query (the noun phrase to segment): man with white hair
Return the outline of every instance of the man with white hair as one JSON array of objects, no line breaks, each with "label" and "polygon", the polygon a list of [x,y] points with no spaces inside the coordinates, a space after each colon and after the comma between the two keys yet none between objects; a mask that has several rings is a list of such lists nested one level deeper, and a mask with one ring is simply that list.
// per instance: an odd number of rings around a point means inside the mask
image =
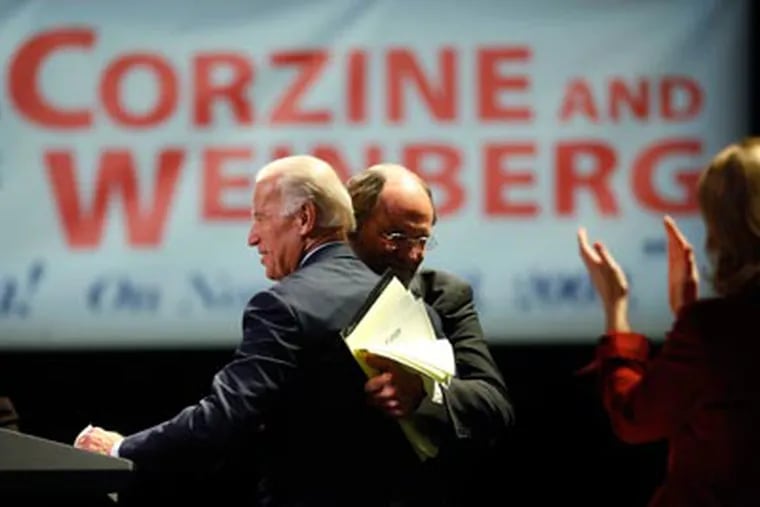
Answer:
[{"label": "man with white hair", "polygon": [[252,223],[248,237],[249,245],[257,248],[268,277],[278,283],[252,297],[243,315],[243,339],[232,360],[215,375],[210,394],[171,419],[149,429],[125,437],[96,427],[85,431],[74,444],[79,447],[132,459],[143,477],[196,468],[195,483],[186,480],[185,486],[191,494],[206,476],[199,472],[221,461],[234,477],[210,499],[218,503],[223,499],[245,497],[261,506],[360,505],[371,506],[410,505],[411,491],[420,488],[417,471],[421,464],[395,421],[366,402],[364,388],[366,379],[339,334],[352,320],[379,279],[344,243],[355,222],[349,195],[332,168],[325,162],[307,155],[281,158],[263,167],[257,175],[252,204]]}]

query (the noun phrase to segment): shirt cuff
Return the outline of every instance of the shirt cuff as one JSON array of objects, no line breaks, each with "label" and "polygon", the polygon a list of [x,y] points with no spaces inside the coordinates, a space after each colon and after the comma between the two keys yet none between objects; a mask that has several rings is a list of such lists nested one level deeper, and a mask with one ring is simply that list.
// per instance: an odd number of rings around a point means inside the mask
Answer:
[{"label": "shirt cuff", "polygon": [[123,441],[123,439],[115,443],[111,448],[109,454],[113,457],[119,457],[119,450]]},{"label": "shirt cuff", "polygon": [[649,343],[645,336],[638,333],[630,332],[610,332],[601,337],[595,351],[595,359],[585,366],[575,372],[577,376],[596,372],[605,360],[614,359],[620,359],[638,361],[645,361],[649,355]]},{"label": "shirt cuff", "polygon": [[438,382],[434,380],[427,377],[422,377],[423,382],[423,386],[426,393],[426,398],[430,400],[432,403],[440,405],[444,403],[443,394],[443,386]]}]

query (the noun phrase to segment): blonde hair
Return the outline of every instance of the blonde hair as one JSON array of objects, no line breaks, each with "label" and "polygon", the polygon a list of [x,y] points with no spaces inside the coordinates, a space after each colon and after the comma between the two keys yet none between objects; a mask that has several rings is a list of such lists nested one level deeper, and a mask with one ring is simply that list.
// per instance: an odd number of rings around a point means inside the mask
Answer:
[{"label": "blonde hair", "polygon": [[752,137],[728,146],[716,155],[700,177],[698,191],[699,204],[707,230],[706,249],[713,263],[712,281],[715,291],[721,295],[734,294],[760,282],[760,137]]}]

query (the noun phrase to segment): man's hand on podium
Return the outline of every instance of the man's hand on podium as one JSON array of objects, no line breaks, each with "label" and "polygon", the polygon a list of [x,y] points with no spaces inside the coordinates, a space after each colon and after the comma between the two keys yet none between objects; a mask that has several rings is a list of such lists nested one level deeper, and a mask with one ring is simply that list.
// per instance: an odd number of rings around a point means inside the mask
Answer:
[{"label": "man's hand on podium", "polygon": [[103,428],[88,425],[76,438],[74,444],[76,448],[82,449],[106,455],[116,456],[115,447],[125,438],[118,433],[104,430]]}]

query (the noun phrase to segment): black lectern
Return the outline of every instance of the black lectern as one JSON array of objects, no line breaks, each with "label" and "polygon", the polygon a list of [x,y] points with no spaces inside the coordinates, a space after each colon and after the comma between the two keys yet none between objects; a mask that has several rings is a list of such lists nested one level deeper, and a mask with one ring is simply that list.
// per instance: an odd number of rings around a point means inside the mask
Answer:
[{"label": "black lectern", "polygon": [[128,460],[100,455],[74,448],[73,446],[18,432],[0,428],[0,504],[7,505],[6,500],[17,500],[26,501],[43,498],[64,501],[76,499],[79,505],[113,503],[114,496],[108,497],[112,493],[117,493],[125,488],[130,480],[133,470],[133,463]]}]

